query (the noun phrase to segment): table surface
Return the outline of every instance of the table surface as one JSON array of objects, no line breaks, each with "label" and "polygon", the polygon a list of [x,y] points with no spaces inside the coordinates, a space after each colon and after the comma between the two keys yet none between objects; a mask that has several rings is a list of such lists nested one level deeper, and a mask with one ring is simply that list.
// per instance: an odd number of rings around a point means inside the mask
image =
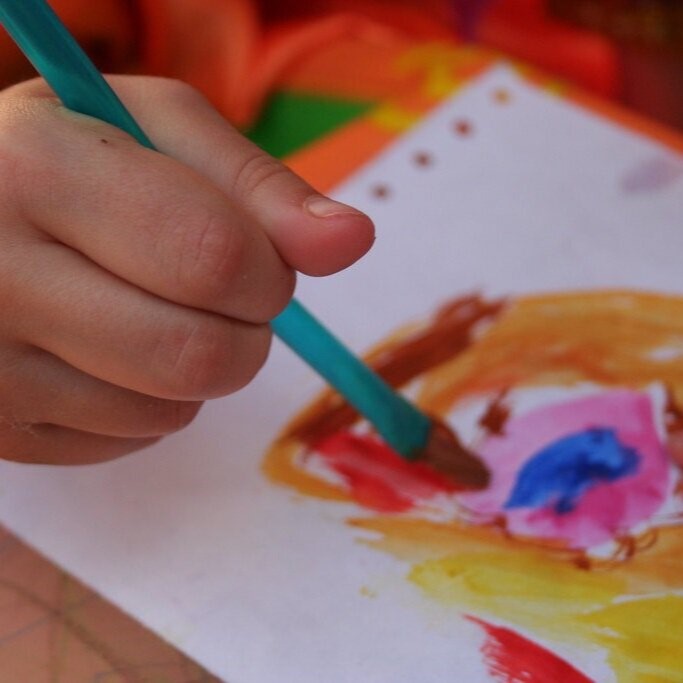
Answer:
[{"label": "table surface", "polygon": [[220,683],[217,679],[137,622],[19,540],[0,526],[0,680],[10,683]]}]

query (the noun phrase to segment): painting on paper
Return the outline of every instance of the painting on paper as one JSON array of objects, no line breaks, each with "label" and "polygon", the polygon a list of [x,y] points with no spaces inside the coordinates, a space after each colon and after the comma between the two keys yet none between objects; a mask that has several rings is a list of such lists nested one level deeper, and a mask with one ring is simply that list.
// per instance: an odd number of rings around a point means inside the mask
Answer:
[{"label": "painting on paper", "polygon": [[453,299],[424,323],[410,326],[381,343],[368,357],[380,373],[415,397],[421,407],[450,424],[461,442],[487,464],[492,478],[486,490],[468,493],[424,465],[401,461],[332,391],[320,396],[287,427],[265,459],[264,470],[271,479],[314,498],[353,501],[346,524],[378,535],[363,542],[413,563],[407,578],[431,598],[448,604],[488,634],[482,652],[496,681],[587,681],[592,679],[553,653],[553,643],[571,641],[583,647],[603,650],[619,681],[677,680],[683,643],[683,482],[683,297],[617,290],[550,294],[492,300],[476,295]]},{"label": "painting on paper", "polygon": [[[394,315],[396,330],[388,336],[376,335],[367,358],[380,374],[453,430],[460,446],[487,466],[491,478],[484,490],[470,491],[424,464],[403,461],[332,391],[323,392],[292,419],[262,462],[266,478],[309,499],[347,504],[342,521],[360,544],[407,564],[405,579],[423,598],[456,614],[480,633],[481,680],[517,683],[683,681],[680,653],[683,649],[683,294],[665,255],[666,243],[682,244],[675,195],[683,164],[676,155],[637,149],[638,143],[568,109],[562,110],[502,72],[479,90],[478,119],[470,100],[445,107],[341,191],[342,200],[359,200],[387,232],[398,225],[413,235],[410,247],[386,248],[385,262],[405,296],[399,303],[375,302],[393,313],[414,304],[413,320]],[[412,296],[410,285],[447,293],[450,283],[483,283],[465,295],[456,286],[441,307]],[[419,247],[419,234],[431,235],[430,221],[448,249],[434,242],[426,257]],[[462,197],[462,186],[477,195],[479,182],[487,189],[474,198]],[[576,661],[576,652],[590,655],[591,662]],[[585,160],[601,154],[594,170]],[[405,266],[407,252],[420,264]],[[515,165],[504,158],[514,146]],[[472,641],[459,646],[468,658]],[[575,133],[573,147],[562,139]]]},{"label": "painting on paper", "polygon": [[[361,132],[392,143],[336,186],[332,196],[371,214],[379,236],[370,253],[351,269],[331,278],[299,278],[297,297],[341,338],[405,394],[454,429],[461,446],[487,466],[491,480],[482,490],[466,490],[426,466],[402,461],[296,357],[276,342],[264,371],[242,393],[208,403],[191,427],[132,457],[90,468],[48,469],[1,463],[0,516],[11,529],[226,681],[237,683],[449,683],[683,683],[683,266],[683,160],[673,147],[616,125],[501,65],[484,72],[419,120],[406,103],[387,106],[345,131],[357,145]],[[313,153],[332,166],[339,139]]]}]

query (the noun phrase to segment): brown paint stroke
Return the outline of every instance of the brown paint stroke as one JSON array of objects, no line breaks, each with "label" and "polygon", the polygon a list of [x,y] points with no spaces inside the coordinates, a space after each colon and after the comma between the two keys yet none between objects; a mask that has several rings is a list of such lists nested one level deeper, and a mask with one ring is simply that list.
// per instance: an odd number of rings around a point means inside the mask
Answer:
[{"label": "brown paint stroke", "polygon": [[[399,344],[392,340],[368,355],[366,360],[382,378],[395,388],[402,387],[422,374],[449,360],[469,347],[478,328],[481,324],[493,321],[505,307],[505,299],[488,301],[476,294],[460,298],[442,307],[426,325],[414,331],[406,338],[402,338]],[[309,445],[313,445],[320,440],[352,425],[360,416],[336,392],[327,391],[316,401],[293,423],[288,431],[288,436],[293,437]]]}]

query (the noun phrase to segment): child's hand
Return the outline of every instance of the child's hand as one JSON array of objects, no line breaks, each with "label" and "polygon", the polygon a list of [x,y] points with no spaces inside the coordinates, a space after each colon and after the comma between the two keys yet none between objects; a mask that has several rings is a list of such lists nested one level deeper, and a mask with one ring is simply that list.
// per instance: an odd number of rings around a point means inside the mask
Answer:
[{"label": "child's hand", "polygon": [[74,464],[104,460],[135,450],[190,423],[204,400],[233,392],[248,383],[265,361],[271,337],[267,322],[285,307],[293,292],[296,270],[313,275],[328,275],[351,264],[370,248],[373,238],[372,221],[359,212],[321,197],[297,176],[259,150],[226,123],[196,92],[176,82],[150,78],[116,77],[110,81],[162,154],[144,148],[119,129],[64,109],[41,80],[25,83],[0,93],[0,456],[17,461]]}]

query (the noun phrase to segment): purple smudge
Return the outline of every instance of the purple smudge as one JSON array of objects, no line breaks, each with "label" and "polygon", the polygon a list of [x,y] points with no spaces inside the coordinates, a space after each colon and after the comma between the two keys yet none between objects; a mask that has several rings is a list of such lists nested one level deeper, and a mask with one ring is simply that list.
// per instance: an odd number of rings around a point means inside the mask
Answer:
[{"label": "purple smudge", "polygon": [[619,184],[622,191],[628,194],[657,191],[665,189],[683,177],[683,161],[669,157],[662,156],[652,158],[638,163],[635,167],[631,168],[621,177]]}]

